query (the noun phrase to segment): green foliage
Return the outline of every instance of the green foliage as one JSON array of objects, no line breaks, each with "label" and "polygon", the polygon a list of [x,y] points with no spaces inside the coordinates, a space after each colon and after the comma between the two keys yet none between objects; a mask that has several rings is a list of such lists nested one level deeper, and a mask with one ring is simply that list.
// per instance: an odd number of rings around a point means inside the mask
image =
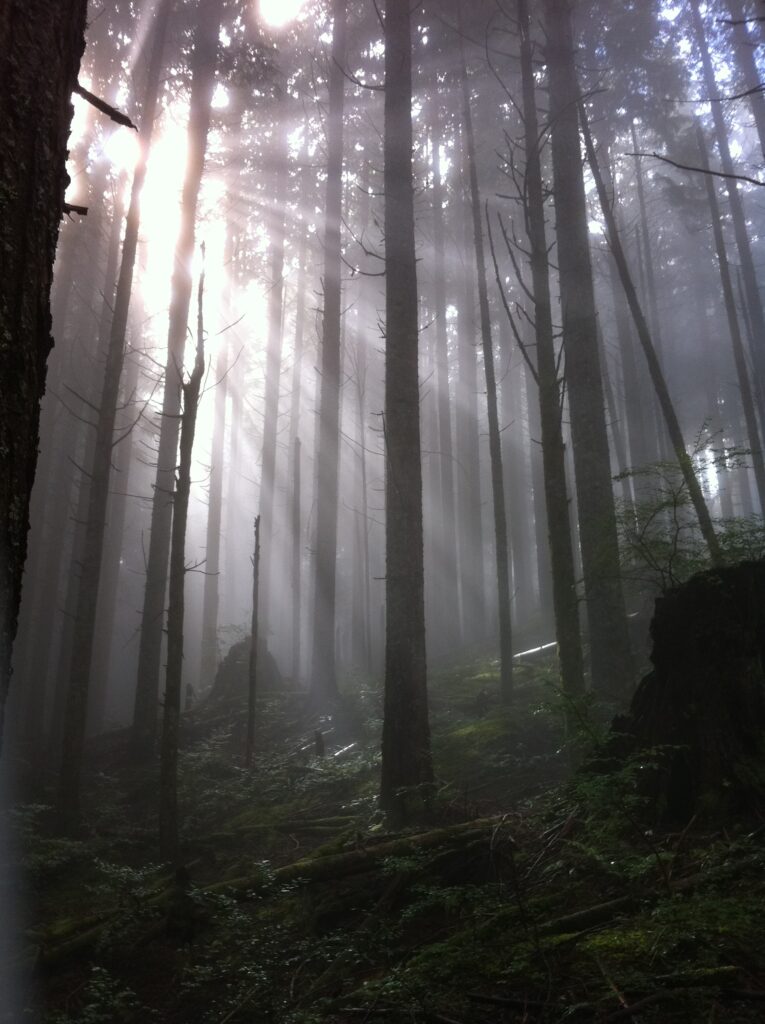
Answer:
[{"label": "green foliage", "polygon": [[86,843],[79,840],[48,835],[47,822],[52,808],[43,804],[25,804],[8,810],[10,827],[21,855],[21,868],[37,886],[49,882],[64,870],[85,860],[91,855]]},{"label": "green foliage", "polygon": [[105,968],[93,965],[90,970],[90,978],[75,1009],[61,1013],[55,1011],[48,1019],[51,1024],[117,1024],[134,1020],[140,1012],[141,1020],[158,1020],[157,1015],[152,1011],[142,1007],[135,993],[128,987],[113,977]]},{"label": "green foliage", "polygon": [[[626,579],[640,590],[664,591],[685,581],[695,574],[711,567],[708,550],[699,530],[696,515],[681,472],[676,462],[660,462],[621,474],[618,479],[631,477],[639,489],[651,497],[638,502],[634,508],[623,503],[618,510],[623,572]],[[731,563],[765,557],[765,523],[760,516],[746,518],[718,519],[713,524],[726,561]],[[694,466],[698,476],[711,469],[721,476],[733,470],[742,470],[746,467],[747,449],[716,448],[711,442],[702,440],[703,428],[697,437],[693,452]]]}]

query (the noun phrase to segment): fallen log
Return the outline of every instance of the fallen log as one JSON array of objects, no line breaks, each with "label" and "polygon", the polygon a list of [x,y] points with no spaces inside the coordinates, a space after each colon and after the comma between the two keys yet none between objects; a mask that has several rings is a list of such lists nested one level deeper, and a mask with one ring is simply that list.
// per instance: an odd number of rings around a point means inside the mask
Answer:
[{"label": "fallen log", "polygon": [[558,935],[579,932],[609,921],[624,911],[628,912],[634,909],[636,904],[633,896],[625,896],[611,900],[572,914],[548,921],[540,926],[539,935]]},{"label": "fallen log", "polygon": [[[382,841],[372,846],[360,845],[355,849],[341,853],[307,857],[277,869],[271,875],[247,876],[222,881],[194,890],[197,895],[264,893],[273,886],[279,886],[298,881],[314,883],[371,871],[385,858],[403,856],[438,848],[456,840],[463,841],[472,839],[502,822],[503,817],[485,818],[423,833],[416,833]],[[120,911],[115,911],[96,926],[89,927],[65,941],[47,947],[44,941],[38,947],[38,962],[42,967],[50,969],[95,946],[119,917]],[[141,910],[166,911],[176,890],[172,886],[141,903]],[[163,922],[155,919],[148,926],[149,937],[162,930]]]},{"label": "fallen log", "polygon": [[[317,882],[365,872],[371,870],[387,857],[399,857],[436,848],[455,839],[464,840],[495,826],[502,821],[501,817],[481,819],[424,833],[417,833],[382,842],[373,846],[360,845],[354,849],[343,853],[305,858],[279,868],[271,876],[275,884],[285,884],[297,881]],[[244,876],[214,884],[202,891],[238,893],[263,890],[263,877]]]}]

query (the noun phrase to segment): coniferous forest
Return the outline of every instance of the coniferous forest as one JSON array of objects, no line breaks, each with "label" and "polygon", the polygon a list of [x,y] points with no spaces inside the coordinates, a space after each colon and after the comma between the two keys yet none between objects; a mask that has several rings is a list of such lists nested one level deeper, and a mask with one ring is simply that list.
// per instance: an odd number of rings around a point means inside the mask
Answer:
[{"label": "coniferous forest", "polygon": [[381,1019],[422,1024],[759,1022],[765,1015],[765,3],[749,0],[1,0],[0,34],[0,1022],[11,1024],[368,1024]]}]

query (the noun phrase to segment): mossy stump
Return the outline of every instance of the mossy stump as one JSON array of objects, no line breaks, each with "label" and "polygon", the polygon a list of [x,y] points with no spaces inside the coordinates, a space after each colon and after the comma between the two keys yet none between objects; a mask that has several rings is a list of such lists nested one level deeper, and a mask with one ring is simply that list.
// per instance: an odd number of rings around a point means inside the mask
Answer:
[{"label": "mossy stump", "polygon": [[660,748],[660,769],[651,785],[659,818],[679,822],[687,821],[695,814],[704,819],[724,819],[765,809],[765,562],[757,561],[703,572],[657,599],[651,628],[653,670],[640,682],[627,715],[614,720],[612,750],[625,754]]}]

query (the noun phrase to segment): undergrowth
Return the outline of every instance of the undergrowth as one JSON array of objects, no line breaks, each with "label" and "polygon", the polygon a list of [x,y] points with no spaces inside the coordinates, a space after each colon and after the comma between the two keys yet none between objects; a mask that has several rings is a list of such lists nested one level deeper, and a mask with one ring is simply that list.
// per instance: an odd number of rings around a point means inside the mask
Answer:
[{"label": "undergrowth", "polygon": [[[436,789],[430,820],[404,834],[391,834],[376,807],[380,694],[367,685],[333,720],[324,720],[325,756],[317,756],[313,739],[316,722],[290,698],[265,701],[260,716],[256,764],[250,772],[242,766],[238,712],[186,745],[180,762],[185,872],[178,875],[157,863],[151,772],[110,763],[108,776],[118,795],[109,808],[89,803],[88,834],[74,842],[49,838],[45,797],[16,811],[28,887],[38,893],[25,956],[37,961],[40,984],[26,1019],[52,1024],[161,1021],[165,1024],[218,1024],[254,1021],[294,1024],[375,1020],[379,1016],[461,1024],[512,1021],[610,1020],[627,1005],[648,998],[641,1021],[757,1021],[763,982],[763,832],[703,833],[690,821],[673,833],[657,830],[645,780],[662,761],[660,749],[615,765],[586,760],[586,751],[602,739],[603,713],[586,702],[573,711],[557,692],[552,664],[520,668],[514,707],[499,707],[496,665],[484,662],[435,680],[432,722]],[[326,859],[338,868],[312,882],[310,866]],[[90,800],[100,799],[103,772],[96,764],[91,780]],[[304,877],[283,873],[295,861],[306,865]],[[571,776],[572,759],[586,767]]]}]

